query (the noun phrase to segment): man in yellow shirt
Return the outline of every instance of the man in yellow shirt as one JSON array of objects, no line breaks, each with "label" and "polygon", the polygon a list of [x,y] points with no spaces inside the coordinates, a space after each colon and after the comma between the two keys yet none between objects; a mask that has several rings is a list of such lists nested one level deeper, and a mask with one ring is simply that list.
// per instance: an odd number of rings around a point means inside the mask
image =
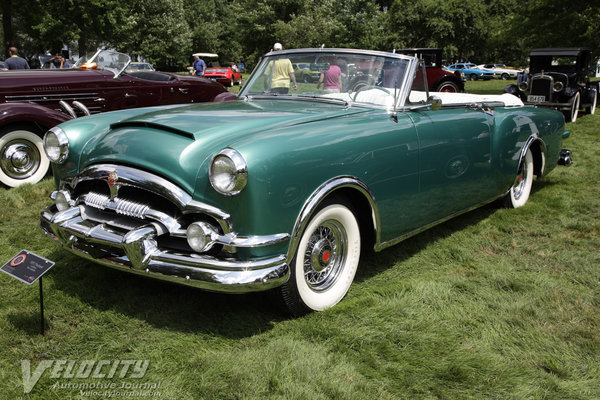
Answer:
[{"label": "man in yellow shirt", "polygon": [[[296,79],[291,61],[286,58],[279,58],[269,64],[265,71],[266,78],[265,81],[265,86],[270,85],[270,91],[273,93],[286,94],[289,92],[290,82],[290,78],[293,83],[293,90],[297,89]],[[273,52],[282,50],[282,46],[280,43],[276,43],[273,47]]]}]

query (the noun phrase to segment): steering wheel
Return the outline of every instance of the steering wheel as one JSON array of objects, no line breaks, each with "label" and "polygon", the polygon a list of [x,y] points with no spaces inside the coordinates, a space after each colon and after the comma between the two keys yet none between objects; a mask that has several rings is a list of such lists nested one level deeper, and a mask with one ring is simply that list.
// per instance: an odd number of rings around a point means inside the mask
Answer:
[{"label": "steering wheel", "polygon": [[358,89],[356,91],[353,98],[352,99],[353,102],[356,102],[356,99],[359,93],[366,90],[373,89],[377,89],[382,91],[389,95],[391,95],[390,91],[383,87],[378,86],[374,85],[366,85],[362,86]]}]

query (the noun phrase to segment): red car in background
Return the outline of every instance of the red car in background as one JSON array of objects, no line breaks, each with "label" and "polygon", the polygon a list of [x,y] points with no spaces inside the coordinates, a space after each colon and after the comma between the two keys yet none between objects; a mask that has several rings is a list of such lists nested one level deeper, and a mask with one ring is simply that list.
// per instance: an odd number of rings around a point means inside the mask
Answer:
[{"label": "red car in background", "polygon": [[[442,48],[412,48],[410,49],[404,49],[396,50],[397,53],[415,56],[424,61],[425,66],[428,90],[434,92],[464,92],[464,80],[460,75],[444,70],[442,66]],[[422,69],[419,68],[414,84],[415,86],[424,88],[424,84]]]},{"label": "red car in background", "polygon": [[234,84],[242,84],[242,73],[235,71],[230,67],[210,67],[205,70],[204,77],[220,83],[227,86],[234,86]]},{"label": "red car in background", "polygon": [[18,70],[0,72],[0,184],[11,188],[26,183],[36,183],[48,173],[49,162],[42,145],[42,137],[49,128],[71,119],[95,113],[132,108],[173,104],[218,101],[222,101],[224,97],[219,95],[227,92],[223,86],[203,77],[184,76],[156,71],[126,71],[131,61],[129,56],[118,52],[101,50],[89,59],[81,58],[72,69]]}]

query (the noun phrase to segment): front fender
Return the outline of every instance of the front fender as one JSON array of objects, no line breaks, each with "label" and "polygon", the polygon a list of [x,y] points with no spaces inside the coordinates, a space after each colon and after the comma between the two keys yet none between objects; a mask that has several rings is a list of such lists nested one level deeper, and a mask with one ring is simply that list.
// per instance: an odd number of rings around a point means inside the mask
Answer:
[{"label": "front fender", "polygon": [[59,111],[34,103],[5,103],[0,105],[0,128],[15,123],[35,123],[41,130],[46,130],[54,126],[73,118]]}]

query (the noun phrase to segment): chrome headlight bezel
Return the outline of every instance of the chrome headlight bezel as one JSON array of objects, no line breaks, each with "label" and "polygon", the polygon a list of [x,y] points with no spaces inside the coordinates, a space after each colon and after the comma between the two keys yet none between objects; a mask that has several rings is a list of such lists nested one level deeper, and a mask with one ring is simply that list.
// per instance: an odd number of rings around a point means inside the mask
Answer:
[{"label": "chrome headlight bezel", "polygon": [[219,193],[228,196],[234,196],[240,193],[246,185],[248,180],[248,171],[246,161],[240,153],[233,149],[229,148],[225,148],[215,155],[211,161],[209,169],[209,179],[213,188]]},{"label": "chrome headlight bezel", "polygon": [[69,154],[69,142],[68,137],[64,131],[59,127],[53,127],[45,133],[43,140],[43,146],[45,154],[51,162],[59,164],[63,163],[67,158]]},{"label": "chrome headlight bezel", "polygon": [[527,91],[528,89],[528,81],[523,81],[518,84],[518,86],[519,90],[523,92]]},{"label": "chrome headlight bezel", "polygon": [[553,91],[555,92],[559,92],[563,90],[564,88],[564,84],[562,82],[558,81],[555,81],[553,85]]}]

